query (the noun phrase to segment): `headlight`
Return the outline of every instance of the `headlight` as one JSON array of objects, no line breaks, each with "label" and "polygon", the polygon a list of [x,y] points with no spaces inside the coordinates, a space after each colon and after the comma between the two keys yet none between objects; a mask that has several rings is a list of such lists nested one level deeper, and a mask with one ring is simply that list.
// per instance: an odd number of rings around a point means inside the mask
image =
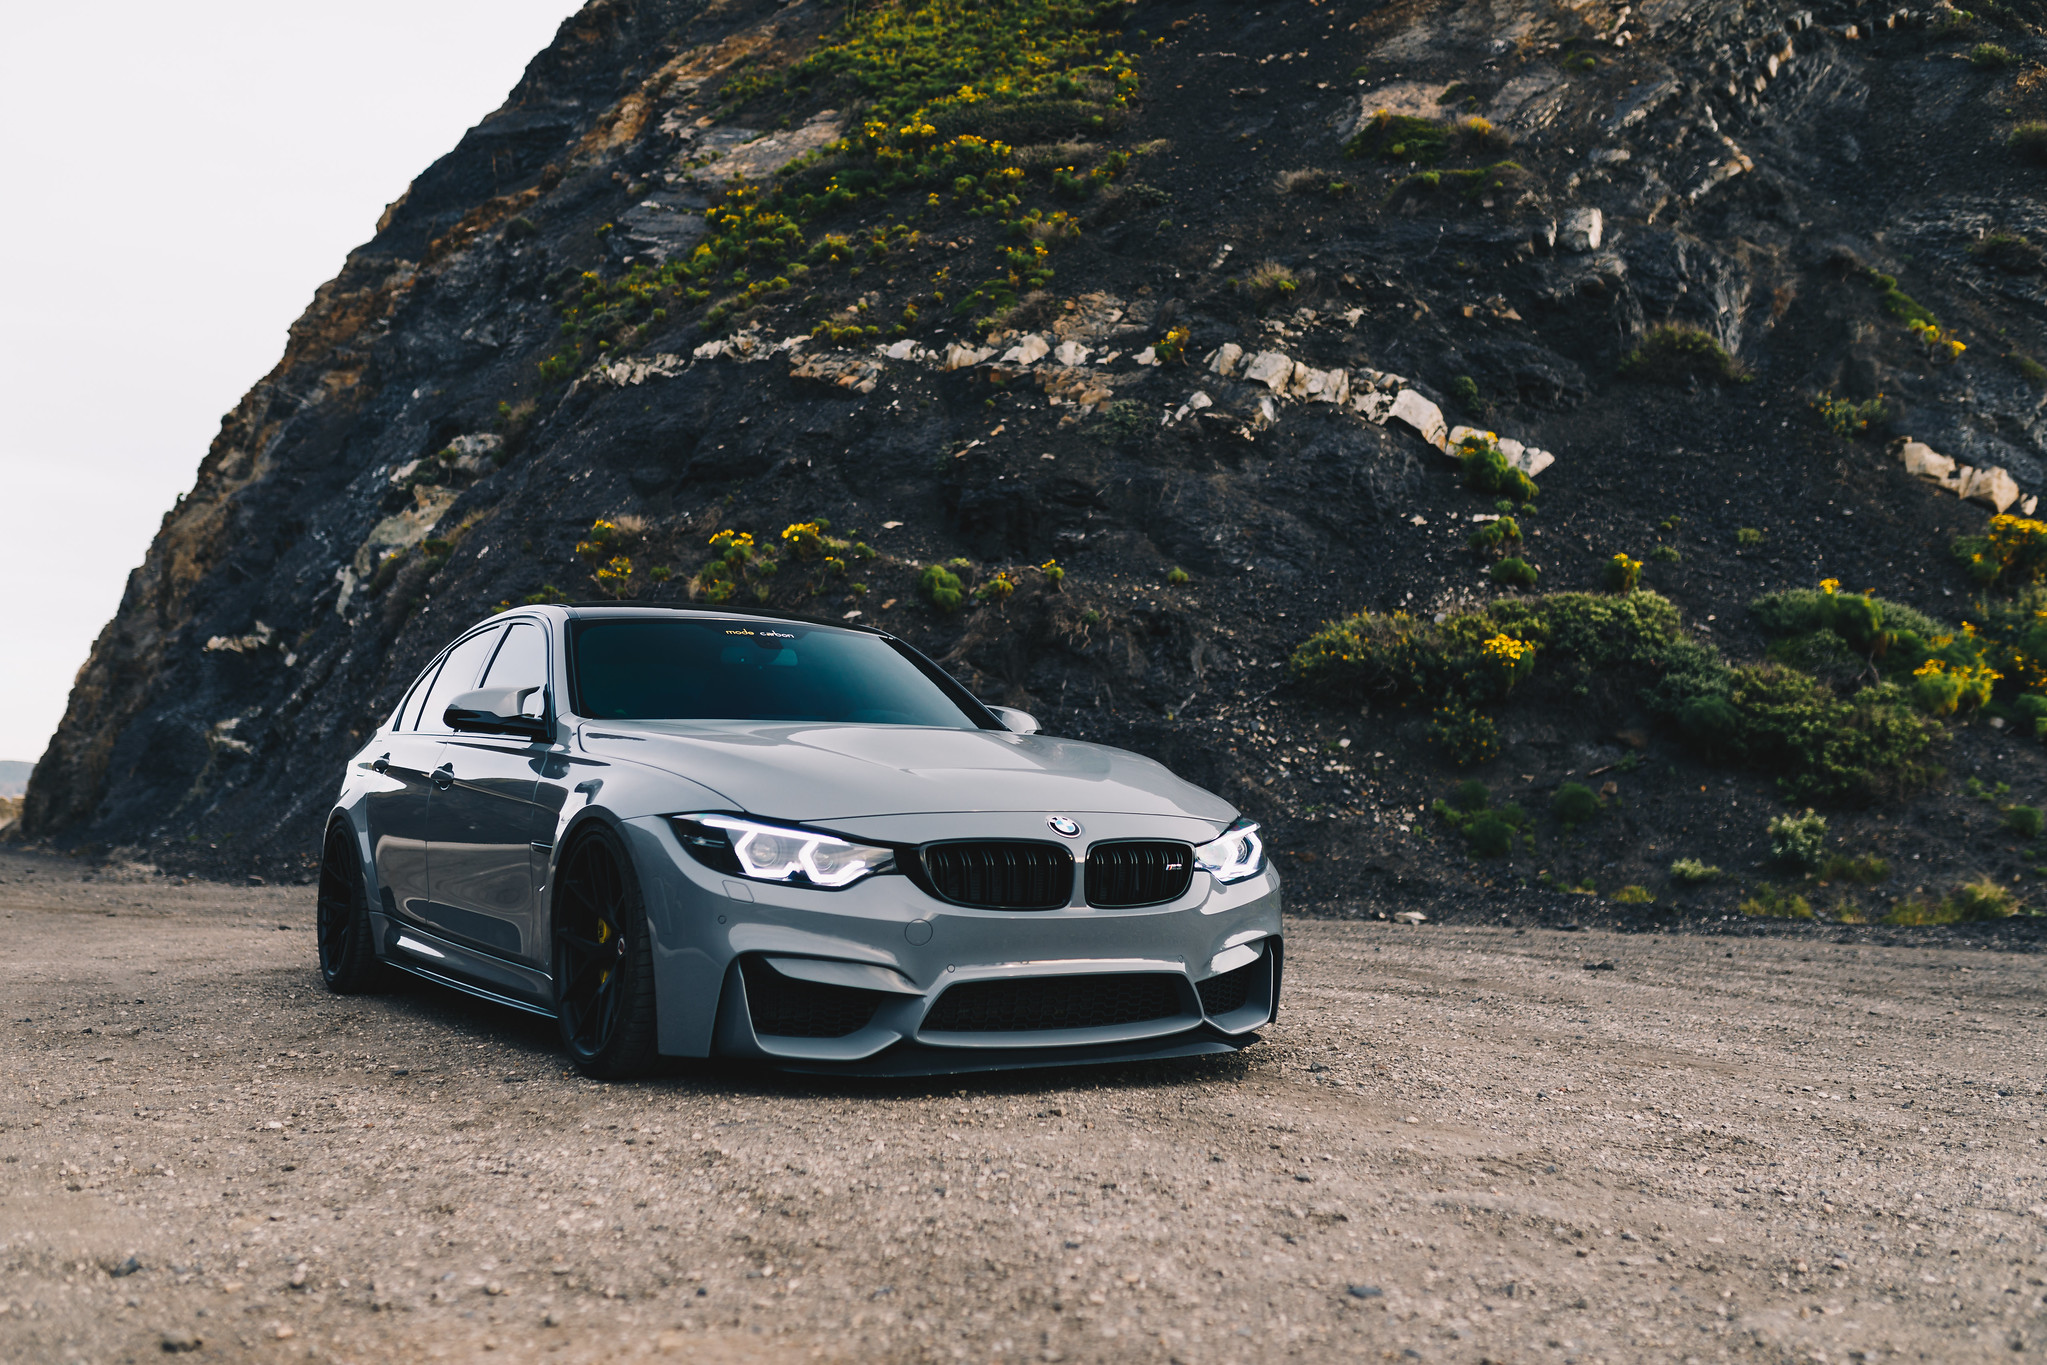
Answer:
[{"label": "headlight", "polygon": [[857,844],[832,836],[796,828],[768,825],[722,815],[699,814],[673,817],[684,846],[705,865],[754,879],[839,889],[873,874],[893,869],[892,849]]},{"label": "headlight", "polygon": [[1262,868],[1263,846],[1257,823],[1239,819],[1220,838],[1194,848],[1195,861],[1218,882],[1229,883],[1246,879],[1258,873]]}]

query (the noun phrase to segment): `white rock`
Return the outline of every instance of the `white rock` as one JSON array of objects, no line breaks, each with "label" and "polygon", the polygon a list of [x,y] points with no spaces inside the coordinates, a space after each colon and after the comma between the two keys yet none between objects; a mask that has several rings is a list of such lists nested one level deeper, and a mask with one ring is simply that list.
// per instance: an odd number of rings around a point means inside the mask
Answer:
[{"label": "white rock", "polygon": [[905,338],[879,349],[879,353],[885,358],[899,361],[909,359],[916,347],[913,339]]},{"label": "white rock", "polygon": [[2038,500],[2037,496],[2028,496],[2020,503],[2020,510],[2025,517],[2033,517]]},{"label": "white rock", "polygon": [[1146,367],[1157,366],[1159,362],[1156,352],[1151,347],[1146,347],[1138,352],[1133,359],[1135,364]]},{"label": "white rock", "polygon": [[1352,405],[1367,420],[1377,425],[1384,425],[1390,414],[1395,394],[1369,389],[1354,395]]},{"label": "white rock", "polygon": [[1947,480],[1953,473],[1956,466],[1955,461],[1934,451],[1931,447],[1922,442],[1906,440],[1900,450],[1900,458],[1908,474],[1937,480]]},{"label": "white rock", "polygon": [[1050,350],[1050,345],[1042,335],[1032,334],[1026,336],[1016,345],[1002,355],[1001,362],[1029,366],[1045,356]]},{"label": "white rock", "polygon": [[1960,492],[1961,497],[1991,506],[1997,513],[2002,513],[2020,498],[2020,488],[2006,470],[1994,467],[1989,469],[1971,470],[1963,480]]},{"label": "white rock", "polygon": [[1505,454],[1508,442],[1496,440],[1493,433],[1465,425],[1459,425],[1449,429],[1447,437],[1448,444],[1453,448],[1460,447],[1468,437],[1477,437],[1495,440]]},{"label": "white rock", "polygon": [[1510,457],[1510,464],[1532,478],[1538,476],[1555,462],[1555,457],[1548,451],[1532,448],[1524,448],[1518,456]]},{"label": "white rock", "polygon": [[1288,390],[1294,396],[1312,402],[1328,402],[1341,404],[1348,401],[1349,381],[1347,372],[1342,369],[1318,370],[1297,364]]},{"label": "white rock", "polygon": [[1071,340],[1060,342],[1053,354],[1060,365],[1068,367],[1076,367],[1084,364],[1092,352],[1092,348]]},{"label": "white rock", "polygon": [[1285,394],[1291,382],[1296,362],[1283,353],[1276,351],[1266,351],[1253,356],[1244,366],[1243,377],[1247,382],[1263,383],[1275,393]]},{"label": "white rock", "polygon": [[1225,343],[1207,357],[1206,368],[1211,372],[1227,377],[1232,376],[1243,355],[1243,349],[1235,343]]},{"label": "white rock", "polygon": [[948,347],[941,365],[942,369],[949,372],[979,364],[987,360],[995,354],[995,347],[973,347],[957,341]]},{"label": "white rock", "polygon": [[1448,450],[1447,426],[1439,408],[1414,389],[1405,389],[1398,394],[1387,414],[1388,418],[1399,421],[1411,427],[1427,441],[1440,449]]},{"label": "white rock", "polygon": [[726,347],[725,341],[721,339],[716,339],[699,344],[691,353],[695,359],[702,360],[712,359],[724,354]]},{"label": "white rock", "polygon": [[1277,406],[1271,395],[1262,395],[1258,400],[1256,413],[1252,423],[1254,429],[1263,430],[1273,426],[1278,420]]},{"label": "white rock", "polygon": [[1565,220],[1559,232],[1559,243],[1567,251],[1580,254],[1600,249],[1603,239],[1603,212],[1597,208],[1580,208],[1572,212]]}]

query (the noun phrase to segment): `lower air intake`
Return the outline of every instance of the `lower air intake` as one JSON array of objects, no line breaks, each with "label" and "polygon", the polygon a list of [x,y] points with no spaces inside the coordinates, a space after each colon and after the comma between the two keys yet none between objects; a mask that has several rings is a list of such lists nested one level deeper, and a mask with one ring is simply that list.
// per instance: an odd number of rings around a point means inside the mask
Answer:
[{"label": "lower air intake", "polygon": [[927,1016],[922,1029],[927,1032],[988,1033],[1097,1028],[1171,1018],[1184,1012],[1174,977],[1163,973],[1124,973],[1066,977],[1027,978],[964,983],[946,990]]},{"label": "lower air intake", "polygon": [[1205,1012],[1212,1017],[1228,1014],[1244,1006],[1263,972],[1267,970],[1267,964],[1262,954],[1259,959],[1240,967],[1196,983]]},{"label": "lower air intake", "polygon": [[881,993],[840,986],[802,981],[785,977],[764,963],[751,958],[741,960],[751,1021],[756,1035],[795,1038],[838,1038],[856,1033],[870,1022],[881,1001]]}]

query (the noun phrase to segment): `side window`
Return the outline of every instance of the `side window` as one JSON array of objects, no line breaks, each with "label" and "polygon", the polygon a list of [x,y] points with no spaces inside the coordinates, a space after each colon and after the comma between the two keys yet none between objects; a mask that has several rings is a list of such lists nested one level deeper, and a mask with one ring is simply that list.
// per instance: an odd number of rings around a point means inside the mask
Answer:
[{"label": "side window", "polygon": [[414,727],[419,706],[435,672],[434,666],[430,665],[408,689],[399,705],[395,709],[390,723],[393,730],[406,730]]},{"label": "side window", "polygon": [[469,637],[458,644],[448,654],[439,674],[428,691],[417,726],[424,732],[444,733],[448,730],[442,718],[448,704],[457,696],[475,689],[485,662],[503,632],[501,628],[493,628]]},{"label": "side window", "polygon": [[545,686],[548,681],[546,638],[543,628],[531,622],[515,622],[510,627],[486,675],[483,687],[518,687]]}]

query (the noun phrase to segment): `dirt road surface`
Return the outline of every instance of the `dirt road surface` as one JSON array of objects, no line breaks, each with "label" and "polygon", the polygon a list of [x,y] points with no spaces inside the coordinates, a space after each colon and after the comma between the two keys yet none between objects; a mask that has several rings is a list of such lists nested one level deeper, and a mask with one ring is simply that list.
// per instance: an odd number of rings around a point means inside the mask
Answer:
[{"label": "dirt road surface", "polygon": [[1,854],[0,1358],[12,1362],[198,1360],[620,1360],[667,1353],[702,1361],[1789,1361],[2033,1359],[2047,1354],[2047,1204],[2040,960],[2027,954],[1839,944],[1820,936],[1733,939],[1297,922],[1281,1023],[1244,1056],[1217,1062],[881,1085],[707,1069],[637,1085],[597,1085],[565,1072],[546,1023],[425,987],[372,998],[330,998],[314,974],[310,888],[233,888]]}]

